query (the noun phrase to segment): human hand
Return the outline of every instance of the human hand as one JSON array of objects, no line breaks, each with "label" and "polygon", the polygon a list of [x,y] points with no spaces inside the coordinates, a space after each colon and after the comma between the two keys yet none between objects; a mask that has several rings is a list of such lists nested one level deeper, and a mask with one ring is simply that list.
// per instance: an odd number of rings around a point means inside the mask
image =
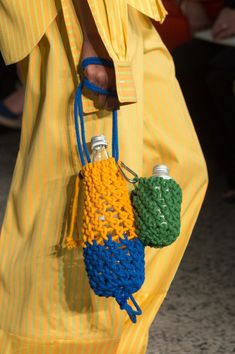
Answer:
[{"label": "human hand", "polygon": [[224,39],[232,36],[235,35],[235,10],[230,8],[226,8],[222,9],[212,28],[212,34],[215,39]]},{"label": "human hand", "polygon": [[192,33],[202,30],[211,26],[211,22],[203,6],[200,2],[186,0],[182,2],[181,7],[183,14],[187,17]]},{"label": "human hand", "polygon": [[[116,91],[116,81],[114,68],[107,67],[100,65],[95,65],[91,64],[85,68],[84,73],[85,77],[92,83],[97,86],[103,89],[110,91]],[[102,94],[98,94],[98,102],[99,108],[104,109],[111,111],[119,108],[119,104],[118,97],[107,96]],[[97,52],[94,48],[92,42],[85,40],[83,44],[83,47],[81,55],[81,61],[89,57],[98,57],[107,58],[107,54],[106,56],[105,53],[101,54],[101,52]]]},{"label": "human hand", "polygon": [[[74,2],[83,33],[83,46],[80,60],[82,61],[89,57],[99,57],[111,60],[99,34],[87,2],[83,0],[79,0]],[[89,81],[95,85],[103,89],[111,91],[116,91],[116,83],[115,72],[113,68],[106,67],[101,65],[95,65],[91,64],[86,67],[84,71],[84,74]],[[105,95],[98,94],[98,102],[99,108],[108,110],[112,111],[117,109],[119,105],[118,97],[107,96]]]}]

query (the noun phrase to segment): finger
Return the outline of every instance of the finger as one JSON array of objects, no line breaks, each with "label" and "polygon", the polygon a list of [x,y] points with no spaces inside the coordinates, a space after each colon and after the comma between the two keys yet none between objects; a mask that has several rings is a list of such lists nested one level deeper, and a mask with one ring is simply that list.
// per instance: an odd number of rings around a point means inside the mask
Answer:
[{"label": "finger", "polygon": [[115,91],[116,89],[116,79],[115,70],[112,68],[107,68],[108,78],[108,84],[109,90]]},{"label": "finger", "polygon": [[222,30],[226,27],[226,23],[223,19],[219,19],[216,21],[215,22],[212,28],[212,32],[215,36],[216,35]]},{"label": "finger", "polygon": [[105,95],[100,95],[99,93],[98,97],[98,101],[100,109],[101,108],[105,108],[107,99],[107,96]]},{"label": "finger", "polygon": [[214,26],[212,30],[212,34],[214,38],[218,38],[217,37],[220,33],[220,32],[224,30],[225,29],[221,28],[221,25],[216,25],[218,26]]},{"label": "finger", "polygon": [[224,32],[225,34],[225,36],[228,31],[231,33],[231,30],[233,33],[233,26],[232,24],[228,22],[224,22],[218,21],[214,26],[212,29],[212,33],[215,38],[222,36],[223,37]]},{"label": "finger", "polygon": [[222,31],[218,34],[216,38],[219,39],[225,39],[234,35],[235,31],[234,29],[229,27],[230,28],[225,29],[227,30]]},{"label": "finger", "polygon": [[[113,69],[95,65],[89,65],[84,71],[84,73],[88,80],[96,86],[109,91],[116,91],[115,73]],[[104,109],[111,110],[118,109],[119,105],[119,102],[117,97],[108,96],[100,94],[98,94],[98,103],[99,107]]]},{"label": "finger", "polygon": [[[106,97],[106,101],[104,109],[108,110],[109,111],[117,110],[119,107],[119,102],[117,94],[116,96],[108,96]],[[108,91],[112,92],[116,92],[115,75],[114,77],[114,81],[111,77],[111,81],[110,84],[108,88]]]},{"label": "finger", "polygon": [[108,96],[106,102],[105,106],[104,108],[109,111],[117,110],[119,107],[119,102],[117,97]]},{"label": "finger", "polygon": [[97,86],[102,88],[103,89],[107,89],[108,87],[108,75],[104,68],[103,67],[99,67],[99,70],[97,70],[95,78],[95,83]]},{"label": "finger", "polygon": [[[108,83],[107,73],[105,71],[104,67],[99,66],[95,65],[89,65],[84,71],[84,73],[88,80],[93,84],[103,89],[107,89]],[[98,96],[98,104],[99,108],[104,108],[104,107],[106,103],[106,96],[95,92],[92,93]]]},{"label": "finger", "polygon": [[108,77],[107,72],[106,72],[104,67],[96,65],[89,65],[84,71],[84,73],[88,80],[95,85],[104,89],[107,89],[108,85]]}]

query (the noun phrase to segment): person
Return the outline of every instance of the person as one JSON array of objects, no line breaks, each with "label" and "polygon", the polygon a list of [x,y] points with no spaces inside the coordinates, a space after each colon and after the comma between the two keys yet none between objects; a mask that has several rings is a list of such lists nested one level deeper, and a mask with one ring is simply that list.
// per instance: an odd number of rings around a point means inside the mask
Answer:
[{"label": "person", "polygon": [[156,22],[154,24],[164,43],[166,45],[170,52],[175,48],[183,44],[191,41],[194,33],[199,30],[211,25],[211,23],[215,20],[219,13],[222,9],[224,5],[224,0],[189,1],[187,0],[183,1],[171,0],[163,0],[163,4],[169,14],[163,24]]},{"label": "person", "polygon": [[231,46],[219,41],[235,36],[235,0],[226,1],[214,19],[209,18],[205,8],[204,3],[196,2],[191,2],[186,0],[184,8],[193,32],[195,33],[201,29],[211,28],[213,41],[209,42],[201,39],[195,38],[190,42],[177,47],[172,52],[173,57],[176,69],[176,76],[179,81],[190,112],[194,123],[198,131],[206,131],[207,136],[211,132],[211,138],[214,143],[214,152],[219,158],[222,168],[225,172],[227,184],[227,190],[223,193],[222,198],[229,202],[235,202],[235,150],[233,125],[235,110],[235,104],[233,88],[233,84],[235,77],[235,47]]},{"label": "person", "polygon": [[[198,215],[206,192],[208,178],[204,157],[175,76],[172,58],[154,28],[151,19],[163,22],[166,12],[160,1],[138,0],[115,1],[105,0],[70,0],[42,2],[0,0],[0,15],[2,26],[0,34],[0,46],[7,64],[20,61],[26,82],[26,88],[20,145],[1,233],[0,244],[0,352],[11,354],[40,353],[44,352],[57,353],[146,353],[149,328],[167,292],[182,257]],[[77,151],[73,113],[74,93],[80,81],[81,69],[79,63],[91,55],[113,60],[114,69],[92,65],[84,73],[93,84],[110,90],[116,88],[118,98],[83,95],[83,105],[88,143],[94,135],[104,134],[111,143],[111,110],[118,108],[120,159],[140,175],[150,176],[154,165],[163,162],[169,166],[171,176],[176,179],[183,189],[182,220],[181,235],[173,245],[164,249],[146,249],[146,279],[140,291],[136,292],[135,297],[143,312],[136,324],[131,322],[125,312],[120,310],[114,299],[96,296],[89,286],[82,256],[82,250],[65,250],[56,248],[65,235],[68,202],[74,190],[74,179],[79,173],[81,166]],[[82,212],[80,204],[78,212]]]},{"label": "person", "polygon": [[184,15],[178,2],[174,0],[163,0],[163,4],[166,9],[168,14],[163,24],[158,22],[154,22],[154,26],[160,35],[163,41],[167,48],[171,52],[175,48],[181,44],[189,42],[192,38],[191,30],[190,27],[189,22],[186,16]]},{"label": "person", "polygon": [[21,120],[23,107],[24,93],[24,89],[19,78],[19,73],[17,76],[17,65],[6,66],[1,55],[0,56],[0,96],[1,94],[0,102],[0,126],[2,126],[15,129],[19,129],[21,126]]}]

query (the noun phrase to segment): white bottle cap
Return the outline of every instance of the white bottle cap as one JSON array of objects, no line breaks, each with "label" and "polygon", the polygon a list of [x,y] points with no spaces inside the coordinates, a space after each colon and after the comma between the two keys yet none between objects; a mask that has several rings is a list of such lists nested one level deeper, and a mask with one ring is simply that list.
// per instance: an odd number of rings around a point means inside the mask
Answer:
[{"label": "white bottle cap", "polygon": [[158,176],[165,176],[169,177],[169,171],[167,166],[162,164],[160,165],[158,165],[154,166],[153,171],[153,175]]},{"label": "white bottle cap", "polygon": [[98,135],[100,136],[95,136],[91,138],[91,148],[92,150],[96,147],[100,145],[103,145],[107,147],[108,144],[107,143],[106,139],[104,135]]}]

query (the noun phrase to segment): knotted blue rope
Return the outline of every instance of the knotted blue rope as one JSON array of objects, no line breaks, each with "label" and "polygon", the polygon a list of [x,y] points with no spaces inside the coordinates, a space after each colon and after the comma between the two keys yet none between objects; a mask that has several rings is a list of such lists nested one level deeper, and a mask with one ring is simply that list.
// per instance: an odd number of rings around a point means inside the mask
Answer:
[{"label": "knotted blue rope", "polygon": [[[97,86],[92,83],[85,77],[80,83],[75,93],[74,108],[75,127],[78,149],[78,151],[82,165],[83,167],[86,163],[84,157],[83,150],[87,161],[90,164],[91,160],[89,153],[86,142],[85,134],[84,117],[83,113],[82,96],[82,91],[84,87],[96,93],[109,96],[116,97],[117,93],[114,91],[109,91],[101,88]],[[118,138],[117,112],[115,109],[112,113],[113,128],[112,129],[112,155],[117,162],[119,157]],[[105,59],[100,58],[96,57],[89,57],[82,61],[81,66],[83,70],[89,65],[93,64],[106,66],[113,67],[113,63]],[[78,118],[80,121],[81,134],[82,140],[81,144],[79,125]]]},{"label": "knotted blue rope", "polygon": [[[129,239],[125,233],[119,240],[114,242],[109,234],[108,240],[104,240],[104,245],[99,245],[94,239],[93,244],[86,242],[86,246],[83,250],[83,254],[89,281],[91,287],[97,296],[114,297],[122,310],[126,310],[132,322],[136,324],[136,316],[141,315],[142,311],[134,299],[132,294],[140,289],[144,281],[145,272],[144,253],[144,248],[142,242],[137,238]],[[86,142],[82,100],[82,91],[84,87],[99,94],[108,95],[115,97],[117,93],[113,91],[104,90],[91,83],[86,77],[78,87],[75,94],[74,109],[76,135],[79,155],[81,160],[82,166],[86,165],[85,158],[89,164],[91,161]],[[119,157],[118,138],[118,130],[117,111],[115,110],[112,115],[112,155],[117,162]],[[107,60],[95,57],[84,59],[81,65],[83,71],[89,64],[101,65],[113,67],[113,63]],[[127,302],[129,298],[135,306],[135,311]],[[80,136],[80,129],[81,131],[81,139]]]}]

